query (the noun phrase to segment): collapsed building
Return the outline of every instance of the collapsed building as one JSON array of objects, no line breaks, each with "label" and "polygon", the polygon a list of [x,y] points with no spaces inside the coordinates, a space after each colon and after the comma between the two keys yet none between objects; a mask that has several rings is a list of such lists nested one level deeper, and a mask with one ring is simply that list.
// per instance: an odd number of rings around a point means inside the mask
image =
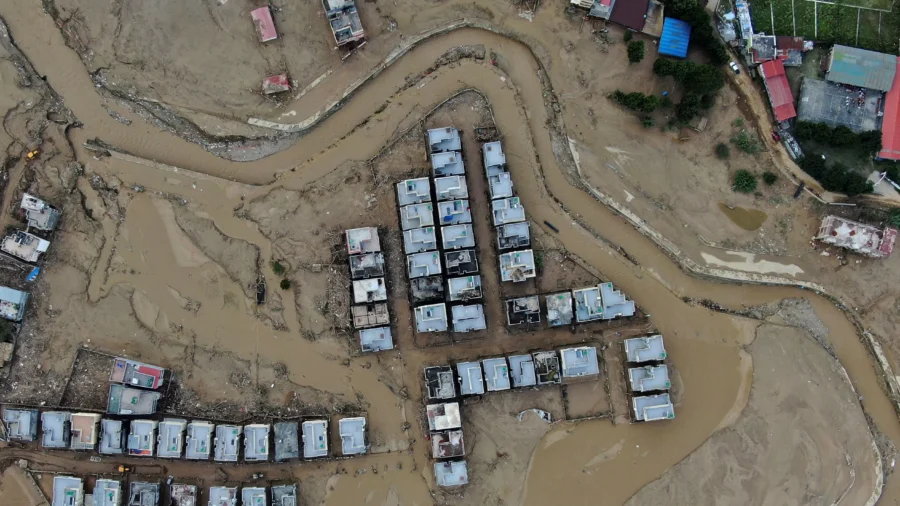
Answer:
[{"label": "collapsed building", "polygon": [[816,239],[824,243],[844,248],[860,254],[874,258],[887,258],[892,253],[898,230],[891,228],[882,229],[836,216],[830,215],[824,218],[819,228]]}]

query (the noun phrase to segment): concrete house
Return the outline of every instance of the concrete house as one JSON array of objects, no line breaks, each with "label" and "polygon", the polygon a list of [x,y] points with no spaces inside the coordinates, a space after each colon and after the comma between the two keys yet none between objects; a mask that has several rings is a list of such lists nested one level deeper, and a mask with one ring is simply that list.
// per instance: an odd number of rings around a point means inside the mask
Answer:
[{"label": "concrete house", "polygon": [[641,363],[666,360],[667,356],[663,341],[662,335],[654,335],[645,337],[626,339],[624,342],[625,352],[627,361],[633,363]]},{"label": "concrete house", "polygon": [[159,433],[158,438],[157,457],[162,458],[180,458],[184,445],[184,435],[187,424],[187,421],[183,419],[174,419],[166,418],[158,425]]},{"label": "concrete house", "polygon": [[464,396],[467,395],[481,395],[485,393],[485,387],[481,367],[478,362],[463,362],[456,365],[460,386],[460,394]]},{"label": "concrete house", "polygon": [[538,296],[530,296],[507,300],[505,302],[506,307],[507,323],[509,326],[528,324],[537,324],[541,322],[540,313],[540,304]]},{"label": "concrete house", "polygon": [[511,197],[493,200],[491,204],[492,208],[493,221],[494,227],[506,224],[525,221],[526,217],[525,210],[518,197]]},{"label": "concrete house", "polygon": [[[443,278],[438,275],[430,276],[418,277],[410,279],[410,289],[412,302],[414,306],[424,304],[439,302],[445,300],[445,294]],[[435,259],[440,258],[436,254]]]},{"label": "concrete house", "polygon": [[597,351],[595,347],[574,347],[560,350],[562,373],[562,377],[569,379],[597,375],[599,374],[599,367]]},{"label": "concrete house", "polygon": [[352,417],[339,420],[339,430],[342,446],[342,455],[357,455],[366,453],[368,449],[365,432],[366,428],[366,418],[362,417]]},{"label": "concrete house", "polygon": [[509,370],[512,381],[512,387],[518,388],[521,387],[535,386],[537,383],[534,361],[531,355],[525,354],[523,355],[514,355],[508,357],[509,365]]},{"label": "concrete house", "polygon": [[667,392],[662,394],[647,396],[636,396],[632,398],[633,409],[636,421],[654,421],[674,418],[674,407]]},{"label": "concrete house", "polygon": [[350,255],[381,252],[380,243],[377,227],[367,227],[365,228],[350,229],[345,231],[348,253]]},{"label": "concrete house", "polygon": [[25,192],[21,202],[21,207],[25,212],[28,228],[32,228],[44,231],[53,231],[57,226],[61,212],[44,201]]},{"label": "concrete house", "polygon": [[634,301],[627,300],[621,292],[615,289],[611,282],[599,284],[604,315],[603,319],[607,320],[619,317],[629,317],[635,315],[635,305]]},{"label": "concrete house", "polygon": [[238,491],[237,487],[214,486],[209,488],[209,506],[237,506]]},{"label": "concrete house", "polygon": [[352,284],[354,300],[355,305],[387,300],[387,293],[385,280],[382,276],[381,278],[375,278],[353,281]]},{"label": "concrete house", "polygon": [[268,506],[267,491],[265,487],[243,487],[241,491],[241,506]]},{"label": "concrete house", "polygon": [[160,487],[158,483],[136,481],[130,482],[128,500],[126,506],[159,506]]},{"label": "concrete house", "polygon": [[99,453],[110,455],[119,455],[125,452],[127,441],[127,432],[123,425],[124,421],[105,418],[101,420],[101,429],[99,449]]},{"label": "concrete house", "polygon": [[439,222],[442,226],[463,224],[472,222],[472,218],[469,200],[465,199],[458,200],[442,201],[437,204]]},{"label": "concrete house", "polygon": [[474,232],[471,224],[462,224],[458,225],[445,226],[441,228],[442,242],[444,250],[454,250],[468,248],[473,248],[475,244]]},{"label": "concrete house", "polygon": [[412,254],[407,256],[408,272],[410,279],[435,275],[441,273],[440,253],[432,251]]},{"label": "concrete house", "polygon": [[448,276],[460,276],[470,274],[478,273],[478,264],[477,257],[474,250],[463,250],[459,251],[445,252],[445,263]]},{"label": "concrete house", "polygon": [[496,228],[497,238],[497,242],[499,250],[516,249],[530,246],[530,223],[526,222],[519,222],[502,225]]},{"label": "concrete house", "polygon": [[269,458],[269,441],[270,425],[266,424],[251,424],[244,427],[244,460],[249,462],[252,461],[267,461]]},{"label": "concrete house", "polygon": [[448,151],[461,151],[461,140],[458,129],[451,127],[443,127],[441,128],[429,129],[426,133],[426,141],[428,145],[429,153],[436,153]]},{"label": "concrete house", "polygon": [[448,321],[446,307],[444,303],[416,307],[414,310],[417,332],[442,332],[448,330]]},{"label": "concrete house", "polygon": [[600,291],[598,287],[589,287],[589,288],[573,290],[573,297],[575,301],[575,313],[577,322],[582,323],[602,319],[603,315],[603,306],[600,297]]},{"label": "concrete house", "polygon": [[[347,46],[359,46],[361,42],[365,40],[365,32],[362,26],[360,17],[354,0],[322,0],[325,7],[325,13],[332,31],[334,39],[338,47]],[[244,506],[250,506],[246,501]]]},{"label": "concrete house", "polygon": [[482,296],[482,287],[481,278],[478,274],[473,276],[469,276],[447,279],[449,299],[451,302],[455,302],[480,299]]},{"label": "concrete house", "polygon": [[12,256],[29,263],[37,263],[41,255],[47,251],[51,243],[25,231],[13,230],[9,235],[5,236],[0,244],[0,250]]},{"label": "concrete house", "polygon": [[240,440],[243,429],[241,426],[233,425],[218,425],[216,428],[214,443],[214,460],[221,462],[237,462],[240,448]]},{"label": "concrete house", "polygon": [[472,305],[451,306],[452,318],[452,328],[453,332],[461,333],[486,329],[486,322],[482,304],[470,304]]},{"label": "concrete house", "polygon": [[197,494],[197,487],[193,485],[173,483],[170,487],[171,506],[196,506]]},{"label": "concrete house", "polygon": [[437,399],[442,400],[451,399],[456,397],[456,393],[454,377],[452,368],[448,366],[433,366],[424,368],[425,379],[428,399],[433,400]]},{"label": "concrete house", "polygon": [[389,312],[386,302],[376,302],[376,303],[357,305],[351,306],[351,313],[354,327],[358,329],[389,324]]},{"label": "concrete house", "polygon": [[435,479],[438,485],[442,487],[447,487],[460,486],[468,483],[467,463],[463,460],[457,461],[436,462],[434,465]]},{"label": "concrete house", "polygon": [[547,308],[548,325],[551,327],[564,326],[572,323],[574,314],[572,300],[572,296],[570,292],[565,292],[561,293],[551,294],[545,297]]},{"label": "concrete house", "polygon": [[522,282],[535,277],[536,275],[535,263],[533,251],[529,250],[515,251],[507,253],[501,254],[499,259],[502,281],[518,282]]},{"label": "concrete house", "polygon": [[213,434],[215,431],[215,425],[205,421],[192,421],[187,426],[187,433],[185,457],[190,460],[209,460],[212,453],[213,443]]},{"label": "concrete house", "polygon": [[434,177],[440,177],[454,175],[465,175],[464,161],[461,153],[456,151],[447,151],[445,152],[435,153],[431,155],[431,163]]},{"label": "concrete house", "polygon": [[0,286],[0,317],[7,320],[17,322],[22,320],[26,311],[29,294],[24,292],[3,286]]},{"label": "concrete house", "polygon": [[67,412],[46,411],[41,414],[41,445],[44,448],[57,449],[68,449],[71,436],[71,414]]},{"label": "concrete house", "polygon": [[152,457],[154,454],[156,439],[156,431],[159,423],[154,420],[132,420],[130,424],[130,431],[127,440],[126,450],[128,455],[133,456]]},{"label": "concrete house", "polygon": [[[299,435],[299,426],[297,422],[284,421],[286,422],[278,422],[274,424],[275,461],[280,462],[298,458],[300,454]],[[276,500],[274,504],[279,504]]]},{"label": "concrete house", "polygon": [[383,277],[385,273],[384,264],[384,255],[380,252],[350,256],[349,261],[351,272],[351,278],[355,280],[378,277]]},{"label": "concrete house", "polygon": [[111,383],[109,393],[107,413],[117,415],[149,415],[155,413],[157,409],[157,404],[161,397],[161,393],[153,391],[129,387],[115,383]]},{"label": "concrete house", "polygon": [[135,388],[142,388],[155,390],[164,384],[165,369],[160,367],[131,360],[124,358],[119,357],[115,358],[109,378],[110,382],[123,384]]},{"label": "concrete house", "polygon": [[492,200],[513,197],[513,184],[509,173],[504,171],[504,172],[495,173],[488,178],[490,196]]},{"label": "concrete house", "polygon": [[411,254],[421,252],[437,250],[437,240],[434,226],[408,230],[403,233],[404,245],[404,250],[406,254]]},{"label": "concrete house", "polygon": [[628,369],[629,381],[631,388],[634,393],[641,393],[660,390],[668,390],[671,386],[667,365],[637,367]]},{"label": "concrete house", "polygon": [[52,506],[84,506],[84,488],[82,479],[71,476],[58,475],[53,477],[53,485]]},{"label": "concrete house", "polygon": [[70,450],[92,450],[96,447],[99,437],[99,426],[101,415],[94,413],[73,413],[70,418],[71,425]]},{"label": "concrete house", "polygon": [[497,357],[482,360],[482,363],[487,390],[489,392],[509,390],[511,386],[509,374],[509,369],[505,357]]},{"label": "concrete house", "polygon": [[3,407],[3,421],[6,428],[7,437],[11,440],[26,441],[30,442],[36,440],[38,431],[38,427],[39,411],[30,409],[19,409]]},{"label": "concrete house", "polygon": [[315,458],[326,457],[328,454],[328,445],[327,424],[327,420],[311,420],[302,423],[302,428],[303,450],[304,458]]},{"label": "concrete house", "polygon": [[434,179],[436,195],[438,201],[468,199],[469,196],[466,178],[463,176],[447,176],[445,177],[439,177]]},{"label": "concrete house", "polygon": [[500,141],[494,141],[482,145],[482,152],[486,176],[489,178],[494,175],[498,174],[502,172],[506,172],[506,158]]},{"label": "concrete house", "polygon": [[560,367],[558,355],[554,352],[550,351],[548,352],[536,352],[532,354],[535,372],[537,379],[537,385],[554,384],[561,383]]},{"label": "concrete house", "polygon": [[435,459],[444,459],[465,456],[465,447],[463,434],[463,430],[449,430],[441,432],[432,432],[430,436],[432,448],[432,457]]},{"label": "concrete house", "polygon": [[122,484],[120,481],[108,479],[97,479],[95,483],[92,495],[93,499],[93,503],[85,506],[121,506],[123,495]]},{"label": "concrete house", "polygon": [[273,506],[298,506],[297,497],[297,486],[293,484],[289,485],[283,485],[273,486],[271,489],[272,494]]},{"label": "concrete house", "polygon": [[363,329],[359,331],[361,350],[364,352],[376,352],[394,349],[390,327],[377,327],[375,328]]},{"label": "concrete house", "polygon": [[426,416],[428,420],[430,430],[435,431],[441,431],[451,429],[457,429],[461,427],[461,420],[459,406],[457,402],[450,403],[432,404],[426,406]]},{"label": "concrete house", "polygon": [[400,208],[401,227],[404,231],[417,228],[430,227],[434,226],[434,213],[432,204],[430,202],[422,203],[405,206]]},{"label": "concrete house", "polygon": [[431,202],[432,200],[430,183],[428,178],[419,178],[402,181],[396,185],[398,198],[398,203],[401,207],[407,205]]}]

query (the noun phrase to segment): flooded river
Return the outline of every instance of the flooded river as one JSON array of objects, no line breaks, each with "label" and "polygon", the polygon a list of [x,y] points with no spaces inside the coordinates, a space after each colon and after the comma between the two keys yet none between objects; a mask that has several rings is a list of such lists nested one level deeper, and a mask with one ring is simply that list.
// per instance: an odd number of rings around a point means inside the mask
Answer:
[{"label": "flooded river", "polygon": [[[900,422],[851,323],[829,301],[798,289],[711,283],[688,276],[646,237],[583,191],[571,187],[557,163],[547,125],[538,65],[526,47],[483,30],[464,29],[430,40],[401,59],[355,96],[346,106],[289,149],[253,163],[233,163],[215,157],[197,146],[139,121],[126,128],[108,115],[77,55],[66,47],[54,23],[34,0],[9,0],[0,7],[0,13],[8,22],[16,42],[85,126],[72,134],[75,145],[94,137],[139,156],[235,181],[230,183],[177,176],[117,160],[94,161],[82,150],[78,158],[93,172],[114,174],[126,182],[163,190],[203,204],[204,211],[223,232],[259,245],[267,261],[272,247],[260,233],[232,215],[241,197],[249,198],[269,191],[271,184],[300,189],[348,160],[364,160],[374,155],[399,128],[461,88],[476,88],[490,100],[504,141],[518,193],[534,223],[552,222],[560,231],[553,234],[571,251],[608,277],[652,316],[652,321],[666,336],[670,357],[682,376],[684,396],[675,421],[657,424],[613,426],[605,420],[565,426],[548,434],[533,455],[527,485],[527,504],[578,503],[591,496],[596,504],[619,504],[685,457],[739,410],[745,400],[750,371],[740,349],[750,337],[728,316],[682,303],[681,296],[710,299],[728,307],[766,303],[789,297],[807,297],[830,330],[830,340],[879,430],[900,444]],[[467,61],[432,73],[424,83],[399,92],[407,76],[423,71],[448,49],[463,44],[482,44],[512,62],[507,78],[491,67]],[[593,230],[630,253],[640,266],[627,262],[576,224],[550,197],[551,193]],[[900,498],[900,481],[892,480],[885,489],[885,503]],[[165,222],[159,221],[147,227],[156,237],[166,237]],[[613,447],[622,448],[615,457],[599,462],[595,457]],[[391,102],[374,120],[354,131],[390,98]],[[873,484],[860,476],[855,486],[863,490]],[[414,364],[418,350],[402,350]],[[748,230],[761,218],[737,223]],[[326,81],[320,86],[338,88],[346,84]],[[153,203],[140,202],[151,215]],[[134,224],[135,234],[146,224]],[[344,492],[335,492],[335,505]]]}]

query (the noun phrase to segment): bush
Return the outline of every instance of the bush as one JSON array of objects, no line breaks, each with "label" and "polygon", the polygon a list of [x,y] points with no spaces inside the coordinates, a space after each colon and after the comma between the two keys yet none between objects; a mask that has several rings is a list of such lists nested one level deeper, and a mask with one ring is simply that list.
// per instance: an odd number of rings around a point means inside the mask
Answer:
[{"label": "bush", "polygon": [[623,36],[623,41],[626,43],[630,42],[633,38],[634,34],[635,33],[630,30],[626,30]]},{"label": "bush", "polygon": [[282,290],[287,290],[291,288],[291,281],[287,279],[282,279],[279,285]]},{"label": "bush", "polygon": [[274,273],[275,274],[279,276],[283,275],[286,271],[285,267],[277,261],[273,261],[271,265],[272,269]]},{"label": "bush", "polygon": [[830,140],[832,145],[841,147],[854,144],[857,140],[857,135],[849,128],[843,125],[841,125],[834,128],[831,133],[831,138]]},{"label": "bush", "polygon": [[733,127],[740,128],[744,126],[745,122],[743,118],[740,117],[733,120],[732,125]]},{"label": "bush", "polygon": [[650,116],[645,116],[642,120],[642,125],[647,128],[649,128],[653,127],[655,123],[652,117]]},{"label": "bush", "polygon": [[653,112],[661,103],[660,98],[654,95],[648,95],[638,92],[625,93],[620,90],[616,90],[608,97],[617,103],[629,109],[640,112],[647,113]]},{"label": "bush", "polygon": [[756,190],[757,184],[756,178],[750,171],[741,169],[736,172],[732,189],[735,191],[743,193],[751,193]]},{"label": "bush", "polygon": [[730,149],[728,145],[724,143],[718,143],[715,148],[715,152],[718,158],[725,159],[729,158],[730,154]]},{"label": "bush", "polygon": [[900,227],[900,209],[895,209],[891,210],[888,214],[886,221],[886,225],[897,228]]},{"label": "bush", "polygon": [[633,41],[628,43],[627,50],[628,58],[630,63],[633,64],[642,61],[645,55],[645,44],[643,40],[639,41]]},{"label": "bush", "polygon": [[701,108],[701,98],[699,95],[692,93],[686,93],[676,109],[676,114],[679,121],[686,123],[698,115]]},{"label": "bush", "polygon": [[742,131],[731,138],[731,142],[733,143],[742,151],[749,154],[757,154],[761,149],[760,143],[746,131]]},{"label": "bush", "polygon": [[773,185],[777,180],[778,176],[774,173],[770,171],[766,171],[765,173],[764,171],[762,178],[765,184],[769,186]]},{"label": "bush", "polygon": [[658,75],[663,77],[668,76],[674,75],[675,69],[678,62],[664,58],[658,58],[654,63],[653,68],[653,72]]}]

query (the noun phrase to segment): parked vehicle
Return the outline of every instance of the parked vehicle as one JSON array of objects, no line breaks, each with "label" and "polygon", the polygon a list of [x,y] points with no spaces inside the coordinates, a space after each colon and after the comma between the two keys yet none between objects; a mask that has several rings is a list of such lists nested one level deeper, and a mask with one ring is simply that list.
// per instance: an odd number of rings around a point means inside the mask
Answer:
[{"label": "parked vehicle", "polygon": [[740,69],[736,62],[732,61],[729,64],[729,66],[734,73],[736,74],[740,74]]}]

